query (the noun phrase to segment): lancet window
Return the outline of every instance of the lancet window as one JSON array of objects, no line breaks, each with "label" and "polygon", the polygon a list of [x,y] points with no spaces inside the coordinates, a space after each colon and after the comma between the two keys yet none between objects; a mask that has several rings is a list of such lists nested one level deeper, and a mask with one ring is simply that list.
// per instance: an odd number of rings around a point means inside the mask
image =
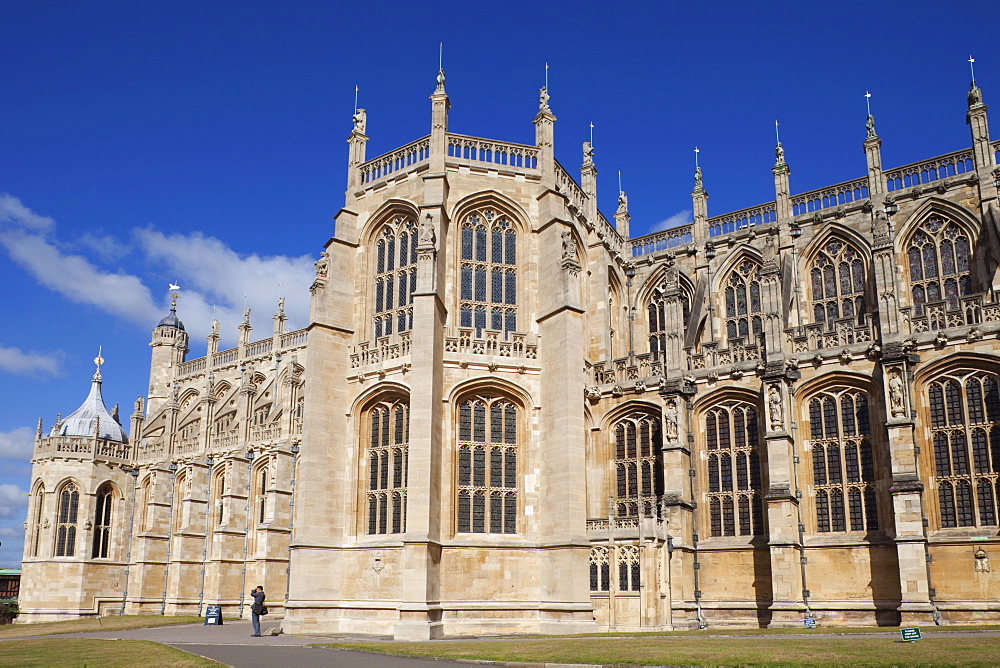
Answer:
[{"label": "lancet window", "polygon": [[934,215],[921,224],[911,237],[908,245],[907,254],[913,307],[916,315],[922,315],[927,304],[944,301],[948,309],[958,309],[960,298],[973,292],[970,273],[971,254],[969,237],[962,228],[955,223]]},{"label": "lancet window", "polygon": [[257,473],[256,493],[257,499],[256,507],[257,515],[257,523],[261,524],[265,523],[266,519],[267,491],[268,469],[266,465],[260,468]]},{"label": "lancet window", "polygon": [[105,483],[98,490],[96,496],[95,516],[93,524],[93,535],[92,558],[108,558],[109,554],[112,530],[111,525],[112,520],[113,488],[110,483]]},{"label": "lancet window", "polygon": [[813,482],[815,493],[817,531],[822,532],[870,531],[879,529],[875,483],[875,469],[869,413],[870,400],[867,394],[861,391],[848,389],[826,392],[812,398],[808,404],[812,454]]},{"label": "lancet window", "polygon": [[44,513],[45,488],[43,483],[39,482],[36,488],[34,496],[34,511],[31,544],[31,556],[38,557],[41,539],[41,532]]},{"label": "lancet window", "polygon": [[415,222],[407,216],[398,216],[392,222],[385,225],[375,241],[374,293],[375,297],[373,324],[375,338],[410,330],[412,326],[412,295],[416,286],[416,249],[418,240]]},{"label": "lancet window", "polygon": [[941,527],[996,526],[998,522],[997,501],[1000,487],[1000,381],[995,373],[973,372],[942,377],[930,383],[928,390],[934,460]]},{"label": "lancet window", "polygon": [[826,329],[832,329],[837,320],[843,318],[851,318],[859,324],[863,323],[867,309],[865,297],[866,276],[864,262],[855,247],[838,239],[832,239],[826,243],[813,262],[811,272],[811,282],[814,322],[824,324]]},{"label": "lancet window", "polygon": [[70,557],[75,556],[75,549],[79,504],[79,490],[74,483],[70,483],[63,487],[58,496],[59,502],[57,524],[55,557]]},{"label": "lancet window", "polygon": [[[663,291],[659,288],[654,291],[647,308],[649,327],[649,348],[655,360],[666,350],[667,323],[666,318],[666,306],[663,296]],[[681,304],[682,318],[682,327],[686,329],[688,323],[690,311],[690,296],[682,289],[677,296]],[[683,336],[683,330],[677,334]]]},{"label": "lancet window", "polygon": [[613,428],[616,475],[615,513],[620,517],[648,516],[655,516],[658,512],[659,498],[662,494],[661,435],[659,416],[636,412],[618,421]]},{"label": "lancet window", "polygon": [[409,407],[407,401],[396,399],[382,401],[371,409],[368,416],[369,437],[368,448],[368,491],[367,495],[368,513],[368,534],[403,533],[406,529],[406,513],[409,423]]},{"label": "lancet window", "polygon": [[217,524],[222,525],[225,519],[225,507],[224,496],[226,492],[226,474],[223,472],[217,475],[215,483],[215,492],[216,520]]},{"label": "lancet window", "polygon": [[747,339],[751,333],[755,336],[762,332],[762,312],[760,283],[758,275],[761,264],[746,258],[732,270],[723,284],[726,310],[727,333],[728,339],[740,338]]},{"label": "lancet window", "polygon": [[759,451],[761,439],[757,407],[745,402],[730,402],[708,410],[705,420],[708,481],[707,490],[711,536],[738,536],[760,535],[766,533],[762,501],[761,459]]},{"label": "lancet window", "polygon": [[513,224],[507,216],[488,208],[467,215],[461,226],[460,303],[460,326],[465,327],[475,327],[478,337],[485,328],[509,333],[517,330],[517,235]]},{"label": "lancet window", "polygon": [[464,400],[459,407],[458,432],[458,506],[457,529],[461,533],[513,534],[517,532],[517,507],[518,407],[507,398],[485,395]]}]

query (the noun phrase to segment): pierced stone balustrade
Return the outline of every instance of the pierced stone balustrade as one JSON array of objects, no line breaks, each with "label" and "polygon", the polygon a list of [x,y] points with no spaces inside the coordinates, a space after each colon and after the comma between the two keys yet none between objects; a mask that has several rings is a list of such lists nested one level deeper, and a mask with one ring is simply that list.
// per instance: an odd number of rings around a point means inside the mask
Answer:
[{"label": "pierced stone balustrade", "polygon": [[410,355],[411,345],[411,333],[407,331],[393,335],[381,337],[374,342],[362,342],[358,344],[350,355],[351,367],[357,368],[401,358]]},{"label": "pierced stone balustrade", "polygon": [[663,360],[651,353],[644,353],[628,358],[620,358],[605,362],[587,364],[589,374],[595,385],[617,384],[636,380],[662,376],[664,372]]},{"label": "pierced stone balustrade", "polygon": [[692,243],[692,225],[685,225],[629,240],[632,258]]},{"label": "pierced stone balustrade", "polygon": [[223,434],[214,436],[211,439],[211,447],[213,450],[231,448],[239,444],[239,434],[237,430],[232,430]]},{"label": "pierced stone balustrade", "polygon": [[859,324],[856,318],[851,317],[834,320],[832,328],[827,328],[825,323],[814,323],[785,330],[786,339],[793,354],[801,353],[823,349],[838,348],[854,344],[871,342],[878,339],[878,333],[875,324],[869,315],[865,314],[863,322]]},{"label": "pierced stone balustrade", "polygon": [[271,424],[267,425],[257,426],[251,428],[250,438],[251,442],[257,443],[266,442],[272,442],[280,439],[282,435],[282,429],[280,424]]},{"label": "pierced stone balustrade", "polygon": [[688,369],[695,370],[723,366],[723,367],[761,359],[763,355],[763,347],[755,343],[746,343],[741,337],[728,340],[729,348],[721,348],[719,342],[703,343],[701,353],[688,353]]},{"label": "pierced stone balustrade", "polygon": [[168,455],[166,445],[163,440],[158,439],[153,441],[146,441],[137,449],[136,458],[139,462],[147,462],[161,460]]},{"label": "pierced stone balustrade", "polygon": [[914,334],[937,331],[951,328],[990,322],[1000,321],[1000,304],[985,304],[985,294],[979,294],[962,297],[956,307],[949,308],[946,301],[928,302],[924,304],[922,315],[914,315],[915,308],[910,307],[901,310],[907,315],[910,322],[910,331]]},{"label": "pierced stone balustrade", "polygon": [[450,336],[445,338],[445,352],[527,359],[537,359],[537,343],[528,343],[526,334],[518,333],[509,333],[508,338],[504,338],[504,332],[496,330],[482,330],[482,335],[477,337],[475,328],[459,328],[457,336]]},{"label": "pierced stone balustrade", "polygon": [[386,178],[393,174],[399,175],[411,171],[429,158],[430,140],[429,136],[417,140],[412,143],[366,162],[359,166],[362,184],[366,184]]}]

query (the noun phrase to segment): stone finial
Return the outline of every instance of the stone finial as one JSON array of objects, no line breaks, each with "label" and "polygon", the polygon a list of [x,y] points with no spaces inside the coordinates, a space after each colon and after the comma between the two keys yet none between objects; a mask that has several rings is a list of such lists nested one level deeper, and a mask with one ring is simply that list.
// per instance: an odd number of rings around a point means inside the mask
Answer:
[{"label": "stone finial", "polygon": [[700,167],[696,167],[696,171],[694,177],[694,188],[691,195],[701,195],[705,193],[703,182],[703,178],[702,169]]},{"label": "stone finial", "polygon": [[593,159],[594,149],[591,142],[583,142],[582,148],[583,154],[583,162],[585,166],[592,165],[593,163]]},{"label": "stone finial", "polygon": [[539,91],[539,111],[550,111],[549,101],[550,97],[546,87],[543,86]]},{"label": "stone finial", "polygon": [[873,114],[868,114],[866,121],[866,139],[873,139],[877,137],[875,126],[875,120]]},{"label": "stone finial", "polygon": [[982,90],[977,86],[975,81],[973,80],[970,85],[970,89],[967,97],[968,105],[970,109],[977,107],[983,106]]},{"label": "stone finial", "polygon": [[436,79],[436,83],[435,94],[440,94],[445,93],[445,73],[442,67],[438,73]]},{"label": "stone finial", "polygon": [[618,207],[616,211],[616,215],[628,215],[628,197],[624,191],[620,189],[618,199]]}]

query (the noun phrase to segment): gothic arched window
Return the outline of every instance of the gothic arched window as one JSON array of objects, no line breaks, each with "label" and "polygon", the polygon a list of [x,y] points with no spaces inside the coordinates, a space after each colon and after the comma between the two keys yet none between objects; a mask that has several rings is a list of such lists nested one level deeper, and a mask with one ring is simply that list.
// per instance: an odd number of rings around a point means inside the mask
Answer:
[{"label": "gothic arched window", "polygon": [[730,340],[736,338],[747,338],[751,333],[758,336],[762,331],[762,312],[760,286],[758,275],[761,264],[746,258],[731,271],[724,283],[725,302],[727,325],[727,335]]},{"label": "gothic arched window", "polygon": [[[662,290],[657,288],[653,293],[647,308],[649,328],[649,350],[655,360],[666,350],[666,335],[667,331],[666,310]],[[682,315],[682,325],[686,330],[689,320],[691,296],[684,290],[680,290],[677,295],[681,303]]]},{"label": "gothic arched window", "polygon": [[95,516],[93,526],[94,533],[93,537],[92,558],[108,558],[111,538],[112,507],[113,501],[113,488],[110,483],[104,483],[98,490],[96,496]]},{"label": "gothic arched window", "polygon": [[816,495],[816,519],[818,532],[835,532],[877,530],[879,526],[875,485],[875,470],[869,413],[869,398],[866,393],[856,390],[836,390],[813,397],[809,403],[809,419],[812,451],[813,483]]},{"label": "gothic arched window", "polygon": [[461,225],[460,303],[460,327],[474,327],[478,337],[485,328],[509,333],[517,330],[517,277],[516,273],[517,237],[513,224],[507,216],[488,208],[467,215]]},{"label": "gothic arched window", "polygon": [[640,591],[641,585],[641,573],[639,557],[639,548],[634,545],[622,545],[617,548],[618,574],[618,590],[623,592],[628,591]]},{"label": "gothic arched window", "polygon": [[367,500],[368,506],[368,534],[404,533],[406,529],[406,497],[408,460],[409,408],[407,401],[396,399],[382,401],[369,411],[368,484]]},{"label": "gothic arched window", "polygon": [[485,395],[464,400],[459,407],[458,432],[458,505],[457,530],[461,533],[476,533],[513,534],[517,532],[517,511],[518,406],[506,398]]},{"label": "gothic arched window", "polygon": [[655,516],[658,512],[658,500],[663,488],[661,458],[661,434],[659,417],[641,412],[636,412],[618,421],[611,429],[614,441],[616,476],[615,513],[619,517],[649,516]]},{"label": "gothic arched window", "polygon": [[602,546],[591,547],[590,562],[590,587],[591,591],[604,591],[606,592],[610,590],[610,571],[609,548]]},{"label": "gothic arched window", "polygon": [[828,241],[813,262],[811,272],[811,282],[814,322],[824,324],[826,329],[832,329],[836,320],[843,318],[853,318],[859,324],[863,323],[867,308],[865,298],[865,286],[866,282],[864,262],[856,249],[851,245],[837,239]]},{"label": "gothic arched window", "polygon": [[412,328],[412,296],[416,283],[416,248],[418,239],[415,222],[405,216],[398,216],[392,222],[385,225],[375,240],[374,292],[375,298],[373,323],[375,339],[397,332],[407,331]]},{"label": "gothic arched window", "polygon": [[705,420],[708,479],[707,489],[711,536],[760,535],[766,533],[761,493],[762,489],[760,449],[761,436],[757,408],[747,402],[730,402],[708,410]]},{"label": "gothic arched window", "polygon": [[75,549],[79,504],[79,491],[75,483],[70,483],[63,487],[58,496],[59,502],[57,524],[55,557],[70,557],[75,556]]},{"label": "gothic arched window", "polygon": [[941,377],[930,383],[928,390],[932,438],[941,527],[995,526],[999,523],[997,503],[1000,487],[1000,381],[995,373],[974,372]]},{"label": "gothic arched window", "polygon": [[915,314],[923,315],[925,304],[944,301],[949,310],[959,308],[959,298],[972,292],[970,269],[971,260],[970,241],[964,230],[955,223],[943,219],[935,215],[920,224],[910,238],[907,253],[912,300]]}]

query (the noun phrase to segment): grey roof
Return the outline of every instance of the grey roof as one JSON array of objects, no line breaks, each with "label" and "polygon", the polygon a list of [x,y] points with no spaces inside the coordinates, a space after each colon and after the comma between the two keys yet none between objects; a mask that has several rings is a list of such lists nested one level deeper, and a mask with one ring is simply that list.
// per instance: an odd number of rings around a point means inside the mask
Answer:
[{"label": "grey roof", "polygon": [[183,324],[176,315],[176,308],[171,308],[170,314],[165,317],[159,322],[158,326],[167,326],[174,327],[183,331],[185,329]]},{"label": "grey roof", "polygon": [[92,437],[97,430],[99,437],[121,442],[128,441],[122,428],[108,411],[104,403],[101,388],[101,381],[94,379],[90,391],[86,399],[78,409],[55,425],[51,431],[49,436],[83,436]]}]

